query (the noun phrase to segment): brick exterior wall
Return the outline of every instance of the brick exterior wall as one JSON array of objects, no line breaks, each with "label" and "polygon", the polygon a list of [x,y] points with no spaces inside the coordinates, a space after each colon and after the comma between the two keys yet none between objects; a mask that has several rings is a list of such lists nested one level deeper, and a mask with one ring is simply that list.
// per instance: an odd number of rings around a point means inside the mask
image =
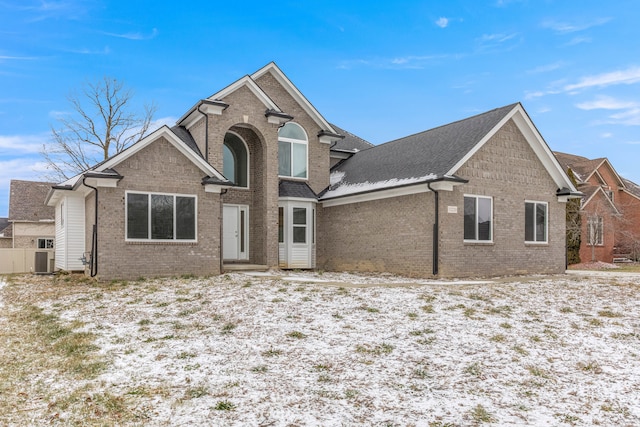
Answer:
[{"label": "brick exterior wall", "polygon": [[[118,188],[99,187],[98,224],[98,275],[101,280],[124,279],[134,279],[140,277],[172,276],[185,274],[206,275],[220,274],[220,227],[220,194],[206,193],[201,183],[204,173],[165,139],[159,139],[116,166],[116,170],[125,177],[118,183]],[[197,243],[183,243],[125,242],[125,194],[126,190],[146,192],[173,193],[197,196]],[[91,227],[93,223],[93,197],[88,197],[86,201],[87,235],[87,249],[91,248]]]},{"label": "brick exterior wall", "polygon": [[[555,184],[514,123],[510,121],[459,169],[456,175],[469,180],[468,184],[456,187],[450,192],[440,190],[439,275],[443,277],[461,277],[540,273],[560,273],[565,271],[565,204],[557,201]],[[319,236],[320,253],[319,265],[328,270],[384,271],[426,277],[432,277],[432,228],[434,220],[434,196],[430,193],[421,194],[326,208],[322,209]],[[493,243],[479,244],[465,243],[463,238],[464,208],[463,203],[465,194],[488,196],[493,198]],[[525,244],[524,218],[525,200],[548,202],[548,244]]]},{"label": "brick exterior wall", "polygon": [[616,205],[622,214],[619,223],[618,232],[616,236],[616,250],[618,254],[636,256],[640,256],[640,198],[623,191],[618,191],[616,198]]},{"label": "brick exterior wall", "polygon": [[[483,276],[541,273],[561,273],[565,271],[566,255],[566,204],[557,201],[556,193],[557,187],[513,121],[509,121],[477,152],[456,172],[458,176],[468,179],[469,183],[455,188],[453,192],[441,192],[440,206],[441,230],[440,269],[441,275],[450,277]],[[464,243],[463,234],[464,209],[463,199],[465,194],[493,197],[493,244]],[[525,244],[525,201],[548,202],[548,244]],[[448,214],[448,206],[456,206],[458,214]]]},{"label": "brick exterior wall", "polygon": [[432,252],[433,194],[423,193],[399,197],[324,208],[318,210],[318,268],[333,271],[389,272],[409,276],[428,277],[432,272]]},{"label": "brick exterior wall", "polygon": [[[221,115],[208,115],[208,127],[209,161],[218,171],[223,171],[223,151],[224,137],[229,130],[237,133],[245,142],[249,151],[249,188],[230,189],[223,197],[223,203],[249,205],[249,262],[271,266],[278,266],[278,125],[269,123],[265,117],[266,107],[247,87],[241,87],[221,100],[230,105]],[[269,72],[255,81],[259,87],[286,113],[294,117],[293,121],[304,128],[308,136],[308,183],[312,189],[318,193],[329,185],[329,144],[320,143],[317,136],[321,129],[315,122]],[[203,120],[189,130],[203,152],[205,144],[204,125]]]},{"label": "brick exterior wall", "polygon": [[[613,255],[614,251],[616,230],[618,221],[615,211],[604,194],[598,192],[584,208],[582,211],[581,226],[581,237],[580,256],[581,262],[601,261],[610,263],[613,262]],[[588,226],[589,218],[594,218],[597,217],[603,217],[603,245],[592,245],[588,240]]]}]

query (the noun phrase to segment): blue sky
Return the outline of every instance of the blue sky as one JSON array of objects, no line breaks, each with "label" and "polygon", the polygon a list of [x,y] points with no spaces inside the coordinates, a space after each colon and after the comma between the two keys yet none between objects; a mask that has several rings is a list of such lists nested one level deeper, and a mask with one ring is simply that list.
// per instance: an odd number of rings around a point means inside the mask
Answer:
[{"label": "blue sky", "polygon": [[621,175],[640,183],[640,3],[634,0],[598,1],[507,0],[431,1],[250,1],[240,2],[136,0],[0,0],[0,216],[7,216],[9,179],[39,179],[44,175],[39,150],[48,141],[57,117],[70,111],[67,95],[87,82],[95,82],[106,76],[117,78],[135,91],[134,109],[154,101],[158,107],[155,117],[159,122],[173,124],[191,105],[274,60],[326,119],[376,144],[444,124],[520,100],[552,149],[590,157],[608,157]]}]

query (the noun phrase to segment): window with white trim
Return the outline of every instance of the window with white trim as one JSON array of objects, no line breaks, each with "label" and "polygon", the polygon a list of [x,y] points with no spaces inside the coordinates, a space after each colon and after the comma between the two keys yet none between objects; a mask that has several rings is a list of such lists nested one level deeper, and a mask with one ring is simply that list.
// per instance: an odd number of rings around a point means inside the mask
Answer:
[{"label": "window with white trim", "polygon": [[54,239],[52,238],[38,238],[37,243],[37,248],[40,249],[54,249]]},{"label": "window with white trim", "polygon": [[225,135],[223,147],[223,175],[233,183],[240,187],[248,187],[248,151],[246,146],[242,139],[234,133],[229,132]]},{"label": "window with white trim", "polygon": [[599,216],[590,216],[587,221],[587,246],[603,246],[603,217]]},{"label": "window with white trim", "polygon": [[492,197],[483,196],[464,195],[464,240],[472,242],[488,242],[492,241]]},{"label": "window with white trim", "polygon": [[171,194],[126,192],[126,236],[128,240],[175,241],[196,241],[196,209],[197,201],[195,196]]},{"label": "window with white trim", "polygon": [[530,243],[547,243],[547,232],[548,204],[545,202],[533,202],[525,201],[525,242]]},{"label": "window with white trim", "polygon": [[307,178],[307,168],[308,158],[307,160],[308,142],[307,135],[301,126],[293,122],[289,122],[279,129],[278,144],[279,176],[299,178]]}]

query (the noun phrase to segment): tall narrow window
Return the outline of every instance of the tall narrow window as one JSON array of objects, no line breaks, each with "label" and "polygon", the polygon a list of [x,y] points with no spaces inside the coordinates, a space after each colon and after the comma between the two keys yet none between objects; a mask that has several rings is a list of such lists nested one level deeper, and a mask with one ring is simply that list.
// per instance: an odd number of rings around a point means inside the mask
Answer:
[{"label": "tall narrow window", "polygon": [[547,241],[547,203],[541,202],[525,202],[525,242],[546,243]]},{"label": "tall narrow window", "polygon": [[293,207],[293,243],[306,243],[307,216],[306,213],[307,212],[306,208],[299,208]]},{"label": "tall narrow window", "polygon": [[587,221],[587,245],[594,246],[603,245],[603,218],[599,216],[590,216]]},{"label": "tall narrow window", "polygon": [[492,241],[492,200],[490,197],[476,196],[464,196],[464,240],[471,241]]},{"label": "tall narrow window", "polygon": [[279,207],[278,212],[279,216],[278,229],[278,235],[279,243],[284,243],[284,209],[283,207]]},{"label": "tall narrow window", "polygon": [[223,149],[223,175],[233,183],[240,187],[248,187],[248,152],[245,144],[239,136],[230,132],[225,135]]},{"label": "tall narrow window", "polygon": [[279,171],[280,176],[300,178],[307,178],[307,163],[308,141],[306,134],[302,127],[295,123],[289,122],[282,127],[279,131],[278,145]]}]

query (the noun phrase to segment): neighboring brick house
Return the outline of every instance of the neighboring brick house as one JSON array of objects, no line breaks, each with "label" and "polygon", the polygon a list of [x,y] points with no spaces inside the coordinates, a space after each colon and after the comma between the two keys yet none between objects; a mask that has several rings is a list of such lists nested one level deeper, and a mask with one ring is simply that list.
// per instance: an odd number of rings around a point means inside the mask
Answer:
[{"label": "neighboring brick house", "polygon": [[616,258],[630,258],[637,259],[640,255],[640,186],[620,176],[606,158],[591,159],[571,154],[558,152],[554,153],[562,166],[575,178],[578,190],[584,193],[581,208],[581,234],[580,257],[582,262],[598,261],[611,262]]},{"label": "neighboring brick house", "polygon": [[54,226],[54,209],[44,204],[53,183],[18,180],[11,180],[10,187],[8,225],[0,231],[3,236],[0,240],[0,247],[11,248],[24,248],[53,249],[55,233]]},{"label": "neighboring brick house", "polygon": [[520,104],[514,104],[423,133],[376,147],[326,121],[273,62],[196,104],[179,119],[176,126],[159,129],[136,144],[86,172],[53,187],[46,202],[56,210],[56,267],[65,270],[83,270],[82,257],[91,273],[105,279],[188,274],[218,274],[233,264],[288,268],[318,268],[334,270],[385,271],[422,276],[480,276],[506,274],[563,272],[565,267],[565,201],[578,193]]}]

